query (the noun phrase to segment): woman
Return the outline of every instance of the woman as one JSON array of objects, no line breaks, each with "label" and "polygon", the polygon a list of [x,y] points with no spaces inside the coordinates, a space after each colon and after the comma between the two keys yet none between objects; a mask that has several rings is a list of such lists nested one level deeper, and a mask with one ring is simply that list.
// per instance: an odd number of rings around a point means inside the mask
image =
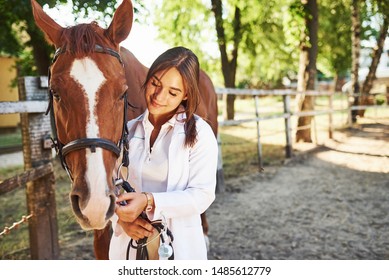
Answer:
[{"label": "woman", "polygon": [[[128,123],[130,138],[130,148],[129,153],[130,165],[128,169],[129,175],[129,182],[136,192],[123,194],[118,198],[118,202],[126,201],[127,205],[118,205],[116,209],[117,221],[113,220],[114,235],[111,240],[110,249],[110,259],[136,259],[136,250],[127,246],[131,239],[137,241],[145,237],[152,239],[156,231],[149,221],[161,220],[165,221],[174,238],[172,244],[175,259],[207,259],[207,251],[202,229],[200,216],[211,204],[215,198],[215,192],[218,148],[216,139],[209,125],[202,119],[194,114],[199,102],[199,63],[195,53],[183,47],[176,47],[168,50],[157,58],[148,72],[144,86],[147,108],[144,114]],[[146,213],[148,220],[139,216],[142,212]]]}]

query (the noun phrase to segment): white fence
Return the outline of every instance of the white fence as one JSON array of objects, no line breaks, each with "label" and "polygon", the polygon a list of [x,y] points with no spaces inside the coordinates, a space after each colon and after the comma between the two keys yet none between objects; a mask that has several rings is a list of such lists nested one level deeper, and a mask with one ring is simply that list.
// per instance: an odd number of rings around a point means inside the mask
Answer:
[{"label": "white fence", "polygon": [[[328,115],[328,135],[331,139],[335,127],[333,121],[333,113],[342,113],[347,114],[347,125],[351,126],[352,111],[361,110],[365,110],[371,108],[389,108],[388,102],[385,102],[386,105],[373,105],[353,106],[353,96],[347,96],[347,94],[339,92],[319,91],[307,91],[303,93],[288,89],[284,90],[269,90],[247,89],[221,88],[217,88],[216,91],[218,95],[232,94],[238,97],[253,97],[255,106],[255,117],[246,119],[224,120],[219,121],[219,126],[225,126],[238,125],[243,123],[254,122],[257,124],[257,135],[258,157],[258,163],[261,170],[263,168],[262,159],[261,132],[259,123],[263,121],[282,118],[285,120],[284,125],[284,130],[286,142],[285,149],[285,154],[286,158],[292,157],[293,146],[292,135],[293,131],[301,130],[311,128],[311,125],[300,127],[292,128],[292,123],[291,119],[294,117]],[[292,105],[291,98],[297,96],[298,94],[302,94],[306,96],[323,97],[328,97],[328,104],[327,109],[307,111],[302,111],[292,110]],[[281,96],[283,100],[283,112],[263,115],[260,114],[260,97],[265,97],[267,96]],[[341,108],[334,108],[334,95],[340,95],[344,100],[344,106]],[[389,98],[387,94],[385,98]]]}]

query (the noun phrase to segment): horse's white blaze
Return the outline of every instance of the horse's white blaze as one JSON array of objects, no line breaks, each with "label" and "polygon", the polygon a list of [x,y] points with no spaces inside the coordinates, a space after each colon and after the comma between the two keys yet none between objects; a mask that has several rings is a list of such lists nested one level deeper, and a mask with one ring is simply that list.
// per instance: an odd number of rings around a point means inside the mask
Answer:
[{"label": "horse's white blaze", "polygon": [[[89,220],[92,226],[98,226],[105,222],[101,219],[105,219],[105,214],[110,204],[110,200],[107,196],[107,176],[104,165],[102,150],[101,148],[96,148],[96,153],[91,153],[90,149],[86,149],[86,158],[87,162],[86,181],[88,185],[90,194],[89,200],[86,206],[81,211]],[[89,58],[74,60],[70,73],[71,77],[82,86],[88,104],[89,112],[86,129],[86,138],[99,138],[99,128],[97,124],[96,106],[97,100],[96,94],[106,80],[103,74],[93,60]]]}]

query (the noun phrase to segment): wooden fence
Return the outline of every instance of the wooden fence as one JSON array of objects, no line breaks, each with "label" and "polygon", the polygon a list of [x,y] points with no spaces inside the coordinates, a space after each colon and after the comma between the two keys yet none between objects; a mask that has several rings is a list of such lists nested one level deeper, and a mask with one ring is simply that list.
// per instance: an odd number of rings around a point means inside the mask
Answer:
[{"label": "wooden fence", "polygon": [[[0,102],[0,114],[20,113],[21,117],[22,134],[24,165],[25,172],[4,181],[0,183],[0,195],[24,186],[26,191],[27,213],[20,222],[15,222],[13,226],[28,220],[29,226],[29,238],[31,259],[58,259],[59,255],[58,230],[57,221],[55,195],[55,182],[52,161],[51,145],[48,141],[51,133],[50,117],[44,114],[47,107],[47,80],[36,77],[24,77],[19,79],[19,102]],[[12,227],[6,228],[4,232],[9,231]]]},{"label": "wooden fence", "polygon": [[[263,168],[261,137],[260,122],[273,119],[284,119],[284,129],[286,145],[285,146],[285,157],[290,159],[293,155],[293,130],[311,129],[311,125],[293,128],[292,125],[292,118],[295,117],[310,116],[314,117],[320,115],[328,115],[329,119],[328,124],[328,134],[329,138],[332,138],[334,129],[333,116],[334,113],[341,112],[347,114],[347,123],[349,127],[352,123],[352,111],[361,110],[365,110],[371,108],[389,108],[389,105],[368,105],[354,106],[352,105],[354,96],[347,95],[346,93],[334,92],[307,91],[303,93],[291,89],[279,90],[268,90],[246,89],[222,88],[217,88],[216,91],[219,96],[231,94],[241,97],[251,96],[254,100],[255,114],[255,118],[243,119],[227,120],[219,121],[219,126],[228,126],[251,122],[255,122],[257,126],[257,141],[258,159],[259,169]],[[302,111],[292,111],[291,98],[301,94],[306,96],[323,97],[328,97],[328,108],[324,110]],[[261,116],[259,111],[260,105],[260,97],[264,97],[266,96],[281,96],[283,100],[283,112],[281,113],[268,114],[265,116]],[[346,106],[343,108],[334,109],[334,94],[341,94],[346,100]],[[388,93],[385,98],[389,98]]]}]

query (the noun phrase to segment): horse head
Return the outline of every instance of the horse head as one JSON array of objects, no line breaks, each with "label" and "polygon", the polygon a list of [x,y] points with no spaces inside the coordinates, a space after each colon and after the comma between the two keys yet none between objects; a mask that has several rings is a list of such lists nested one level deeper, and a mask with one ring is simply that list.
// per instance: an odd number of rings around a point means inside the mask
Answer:
[{"label": "horse head", "polygon": [[120,153],[120,146],[125,124],[126,91],[128,87],[125,70],[120,53],[119,45],[129,34],[132,26],[133,14],[133,7],[130,0],[124,0],[115,13],[110,26],[106,29],[99,27],[97,23],[81,24],[67,28],[63,28],[44,12],[42,8],[35,0],[31,0],[35,21],[38,27],[44,32],[46,39],[56,47],[56,52],[49,72],[49,89],[51,96],[51,102],[52,116],[54,117],[58,147],[64,165],[68,172],[72,182],[70,199],[73,211],[80,225],[85,229],[101,229],[105,227],[109,219],[114,213],[116,197],[114,191],[113,173]]}]

